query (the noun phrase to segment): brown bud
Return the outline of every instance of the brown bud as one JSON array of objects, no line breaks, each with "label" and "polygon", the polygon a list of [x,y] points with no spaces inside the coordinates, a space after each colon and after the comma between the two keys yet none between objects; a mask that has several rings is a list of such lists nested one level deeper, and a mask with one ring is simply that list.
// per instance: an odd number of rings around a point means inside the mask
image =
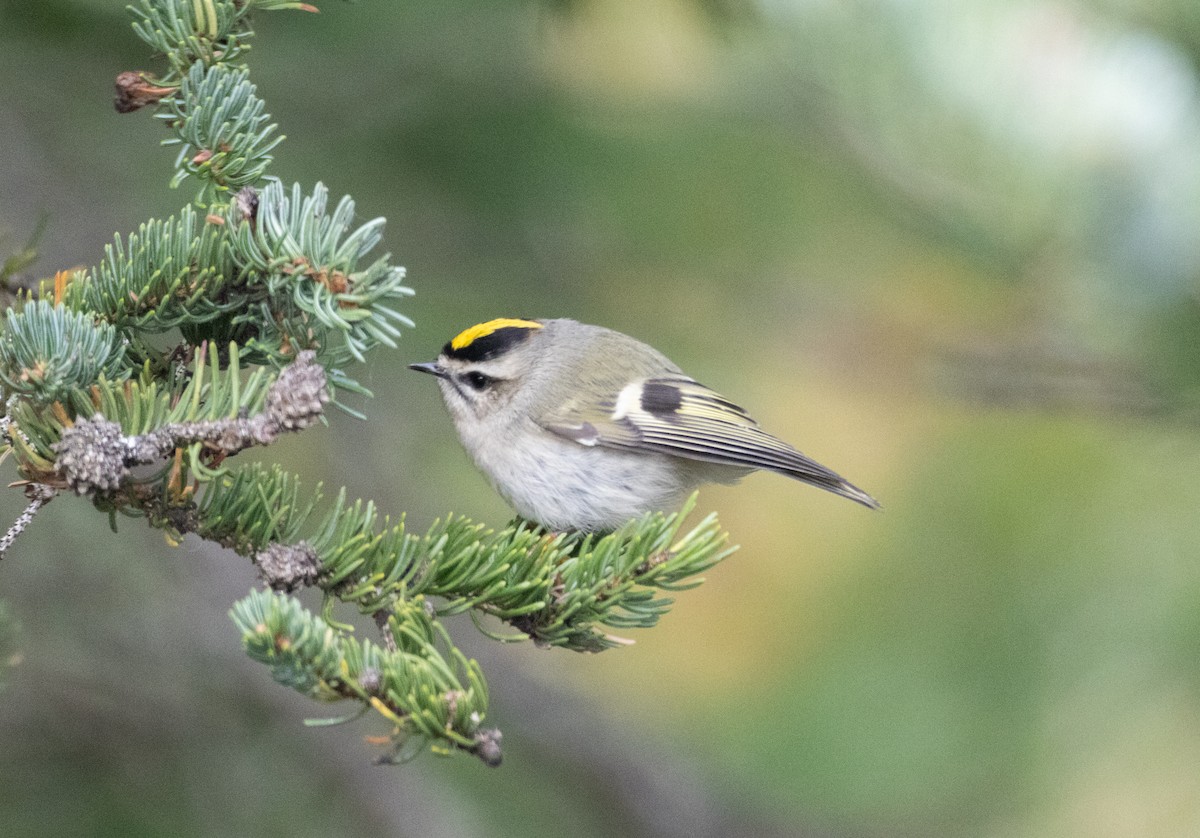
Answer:
[{"label": "brown bud", "polygon": [[476,733],[474,746],[470,749],[489,767],[498,767],[502,761],[502,750],[500,744],[502,737],[501,731],[497,729],[481,729]]},{"label": "brown bud", "polygon": [[235,195],[234,200],[238,211],[244,219],[248,220],[252,225],[256,221],[256,217],[259,203],[258,194],[256,190],[251,186],[244,187]]},{"label": "brown bud", "polygon": [[150,83],[143,71],[125,71],[116,76],[114,106],[119,113],[128,113],[157,102],[176,90],[172,87],[156,86]]}]

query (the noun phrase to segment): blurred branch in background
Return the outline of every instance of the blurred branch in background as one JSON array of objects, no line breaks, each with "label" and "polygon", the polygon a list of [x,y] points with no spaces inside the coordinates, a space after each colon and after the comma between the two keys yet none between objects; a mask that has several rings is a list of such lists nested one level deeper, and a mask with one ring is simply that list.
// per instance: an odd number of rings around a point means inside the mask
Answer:
[{"label": "blurred branch in background", "polygon": [[9,606],[4,602],[0,600],[0,692],[5,686],[9,676],[9,670],[22,662],[20,630],[13,617]]},{"label": "blurred branch in background", "polygon": [[1133,31],[1144,30],[1164,42],[1174,45],[1188,56],[1193,73],[1200,69],[1200,9],[1188,0],[1091,0],[1089,5],[1108,14],[1119,26]]},{"label": "blurred branch in background", "polygon": [[[1200,262],[1200,103],[1189,55],[1175,42],[1123,28],[1099,12],[1071,3],[766,3],[776,25],[758,38],[761,49],[740,61],[744,81],[736,88],[742,107],[816,137],[853,166],[899,224],[972,260],[997,282],[1025,286],[1031,295],[1013,330],[941,356],[939,364],[958,363],[963,375],[937,378],[965,398],[978,394],[953,382],[976,378],[1009,381],[1002,389],[988,388],[989,402],[1005,391],[1015,404],[1119,412],[1172,414],[1194,402],[1196,389],[1162,372],[1173,367],[1179,337],[1162,327],[1163,312],[1194,306]],[[1194,6],[1157,5],[1162,21],[1177,13],[1194,20]],[[1012,350],[996,353],[995,346],[1007,340]],[[1184,325],[1178,315],[1168,317],[1177,329]]]},{"label": "blurred branch in background", "polygon": [[16,301],[20,294],[32,294],[36,292],[38,283],[30,269],[37,260],[37,248],[49,221],[49,216],[43,213],[29,237],[23,245],[14,246],[10,236],[0,235],[0,301],[0,305],[7,307]]}]

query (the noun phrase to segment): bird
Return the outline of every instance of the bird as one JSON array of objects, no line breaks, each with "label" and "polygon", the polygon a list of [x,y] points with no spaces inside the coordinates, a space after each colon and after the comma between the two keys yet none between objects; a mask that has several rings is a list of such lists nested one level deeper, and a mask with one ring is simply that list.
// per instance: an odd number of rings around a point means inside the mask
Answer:
[{"label": "bird", "polygon": [[553,531],[608,532],[648,512],[673,510],[703,483],[734,483],[755,470],[773,471],[878,510],[881,506],[871,495],[761,428],[742,407],[690,377],[658,350],[621,332],[568,319],[498,318],[470,326],[447,342],[434,362],[409,364],[410,369],[435,376],[461,442],[476,465],[520,516]]}]

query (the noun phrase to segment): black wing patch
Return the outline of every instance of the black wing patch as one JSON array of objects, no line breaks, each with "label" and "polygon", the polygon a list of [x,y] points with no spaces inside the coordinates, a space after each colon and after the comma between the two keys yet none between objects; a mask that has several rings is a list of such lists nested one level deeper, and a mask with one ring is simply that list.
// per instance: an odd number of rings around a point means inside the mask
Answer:
[{"label": "black wing patch", "polygon": [[653,379],[645,382],[642,386],[640,400],[641,409],[645,412],[669,419],[682,407],[683,395],[678,384],[674,382]]},{"label": "black wing patch", "polygon": [[683,377],[649,379],[629,385],[614,401],[573,408],[540,423],[549,430],[584,445],[597,445],[628,450],[648,450],[721,465],[770,470],[823,488],[875,509],[878,502],[834,472],[763,430],[741,407],[699,383]]}]

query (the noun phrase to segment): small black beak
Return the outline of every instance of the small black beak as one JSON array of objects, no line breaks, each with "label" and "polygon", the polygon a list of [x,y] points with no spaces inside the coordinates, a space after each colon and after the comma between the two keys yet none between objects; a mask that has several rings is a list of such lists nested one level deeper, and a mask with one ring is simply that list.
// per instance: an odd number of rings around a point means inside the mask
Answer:
[{"label": "small black beak", "polygon": [[415,363],[409,365],[409,369],[433,375],[439,378],[447,378],[447,373],[437,362],[428,362],[426,363]]}]

